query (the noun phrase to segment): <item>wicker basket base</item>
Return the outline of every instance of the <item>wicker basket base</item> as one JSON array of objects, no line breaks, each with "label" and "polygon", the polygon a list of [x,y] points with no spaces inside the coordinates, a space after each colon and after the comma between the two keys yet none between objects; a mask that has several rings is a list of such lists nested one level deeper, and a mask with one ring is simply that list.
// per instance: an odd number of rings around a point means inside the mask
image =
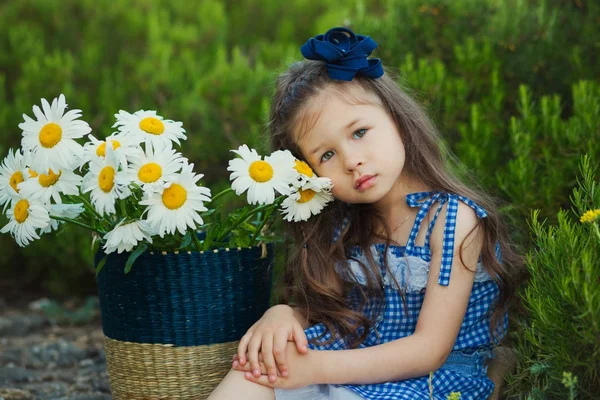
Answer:
[{"label": "wicker basket base", "polygon": [[231,360],[237,349],[238,342],[232,342],[198,346],[187,346],[175,347],[171,345],[124,342],[105,337],[104,346],[110,383],[113,399],[118,400],[143,399],[147,400],[162,399],[206,399],[231,368]]}]

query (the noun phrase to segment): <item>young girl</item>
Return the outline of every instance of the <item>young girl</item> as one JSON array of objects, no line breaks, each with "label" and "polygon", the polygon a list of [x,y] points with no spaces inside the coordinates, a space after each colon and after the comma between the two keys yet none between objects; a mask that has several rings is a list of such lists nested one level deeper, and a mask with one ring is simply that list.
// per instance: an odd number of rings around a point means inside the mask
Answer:
[{"label": "young girl", "polygon": [[284,276],[286,304],[271,307],[241,340],[231,370],[209,399],[444,399],[458,391],[462,399],[487,399],[495,386],[486,374],[493,347],[503,338],[507,323],[506,308],[516,286],[517,259],[509,247],[493,205],[485,196],[463,184],[447,170],[438,132],[419,106],[385,74],[380,60],[367,58],[377,46],[369,37],[357,35],[345,28],[335,28],[308,41],[301,50],[307,60],[293,64],[278,80],[271,109],[270,132],[273,149],[288,149],[320,175],[332,179],[335,202],[306,222],[288,224],[297,250],[289,256]]}]

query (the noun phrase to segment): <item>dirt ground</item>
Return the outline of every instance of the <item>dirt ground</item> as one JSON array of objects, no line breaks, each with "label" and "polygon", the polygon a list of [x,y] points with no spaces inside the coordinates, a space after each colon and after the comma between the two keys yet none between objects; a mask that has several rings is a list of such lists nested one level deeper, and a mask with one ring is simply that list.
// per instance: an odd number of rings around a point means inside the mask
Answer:
[{"label": "dirt ground", "polygon": [[93,400],[107,400],[111,399],[104,353],[102,345],[103,337],[98,308],[94,306],[93,297],[88,306],[85,318],[75,319],[77,308],[73,307],[73,312],[61,308],[58,311],[42,307],[49,304],[47,300],[24,301],[9,303],[0,297],[0,400],[58,399]]}]

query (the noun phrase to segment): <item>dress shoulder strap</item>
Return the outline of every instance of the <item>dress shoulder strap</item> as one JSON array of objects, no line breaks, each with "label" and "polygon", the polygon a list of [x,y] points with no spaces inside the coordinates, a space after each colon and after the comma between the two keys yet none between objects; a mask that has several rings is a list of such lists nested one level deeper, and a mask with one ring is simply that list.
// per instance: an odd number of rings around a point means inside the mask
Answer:
[{"label": "dress shoulder strap", "polygon": [[413,193],[406,196],[406,201],[409,207],[419,208],[409,235],[406,245],[406,252],[411,251],[414,247],[416,238],[423,220],[428,213],[432,205],[438,200],[440,193],[436,192],[420,192],[416,193]]},{"label": "dress shoulder strap", "polygon": [[484,209],[468,198],[457,194],[434,192],[423,192],[412,194],[407,196],[407,202],[410,207],[420,207],[416,220],[407,243],[407,251],[413,247],[421,223],[434,203],[438,201],[439,205],[433,219],[428,228],[426,236],[426,246],[429,246],[429,237],[433,228],[435,221],[444,205],[447,204],[446,217],[443,238],[442,259],[438,284],[448,286],[450,280],[450,276],[454,255],[454,245],[456,222],[459,200],[474,210],[479,218],[486,218],[487,214]]}]

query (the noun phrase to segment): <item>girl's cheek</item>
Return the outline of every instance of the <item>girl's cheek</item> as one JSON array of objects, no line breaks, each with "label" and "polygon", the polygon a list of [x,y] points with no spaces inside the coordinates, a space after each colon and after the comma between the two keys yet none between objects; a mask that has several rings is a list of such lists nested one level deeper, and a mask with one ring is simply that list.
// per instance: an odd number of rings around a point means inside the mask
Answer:
[{"label": "girl's cheek", "polygon": [[335,198],[342,201],[345,201],[344,198],[345,197],[342,189],[339,185],[337,186],[335,185],[335,181],[332,189],[331,192],[331,193],[333,196]]}]

